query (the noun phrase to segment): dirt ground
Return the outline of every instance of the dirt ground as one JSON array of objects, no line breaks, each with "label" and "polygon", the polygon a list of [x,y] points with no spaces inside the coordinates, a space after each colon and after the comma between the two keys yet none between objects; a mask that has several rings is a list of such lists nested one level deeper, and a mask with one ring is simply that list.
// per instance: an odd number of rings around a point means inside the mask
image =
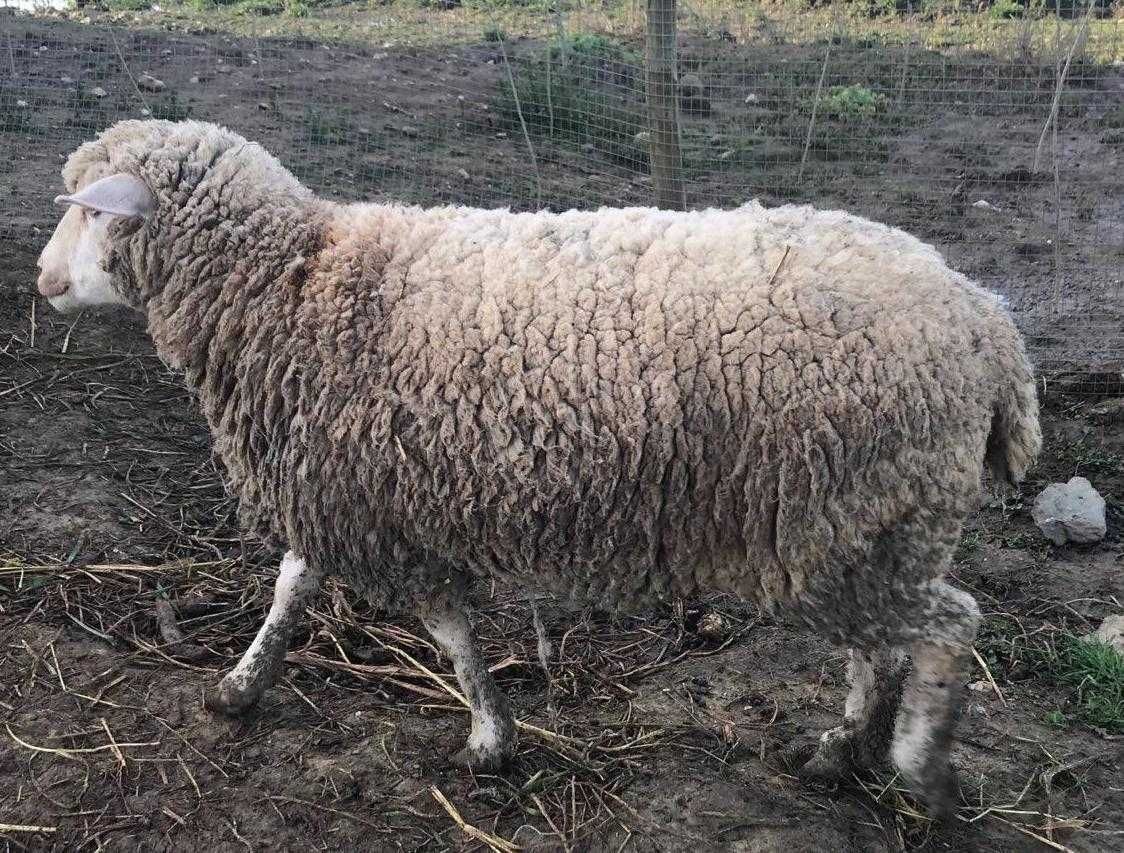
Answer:
[{"label": "dirt ground", "polygon": [[[0,139],[11,145],[0,164],[0,490],[0,825],[8,850],[292,850],[529,848],[587,850],[1111,850],[1124,848],[1124,739],[1082,721],[1072,691],[1037,665],[1034,650],[1066,635],[1084,635],[1124,604],[1124,424],[1090,412],[1102,399],[1124,395],[1116,365],[1102,356],[1120,352],[1118,227],[1119,137],[1104,129],[1109,107],[1094,96],[1083,108],[1088,127],[1065,142],[1107,190],[1092,200],[1062,251],[1084,274],[1066,278],[1066,307],[1031,341],[1041,365],[1070,364],[1076,350],[1101,358],[1043,383],[1047,450],[1016,501],[984,506],[965,533],[954,580],[976,596],[987,616],[965,713],[953,758],[961,771],[961,802],[951,826],[932,826],[884,768],[827,793],[801,787],[780,758],[786,747],[810,741],[838,720],[845,692],[843,652],[729,599],[695,602],[645,620],[618,621],[548,606],[544,616],[556,653],[549,684],[537,665],[529,608],[505,590],[479,590],[486,650],[519,715],[547,733],[525,732],[516,765],[506,777],[472,776],[447,762],[466,734],[466,717],[448,692],[449,670],[411,622],[385,622],[337,585],[321,594],[293,647],[283,682],[244,720],[217,719],[202,709],[201,691],[244,651],[268,606],[277,557],[240,538],[201,424],[179,382],[154,356],[139,319],[118,312],[61,319],[33,297],[34,258],[49,226],[59,158],[107,118],[127,112],[129,94],[105,35],[61,23],[1,18],[16,66],[31,75],[36,110],[13,126],[15,89],[0,82]],[[170,114],[185,108],[264,139],[320,189],[348,196],[358,186],[409,199],[529,204],[534,190],[516,143],[484,109],[457,135],[436,121],[454,79],[458,90],[491,91],[500,76],[492,46],[470,45],[434,54],[317,48],[292,42],[255,45],[221,36],[125,34],[123,47],[182,96],[156,98]],[[996,143],[981,157],[948,122],[904,129],[894,145],[902,184],[854,180],[834,185],[829,200],[913,229],[940,244],[959,266],[1027,306],[1053,277],[1042,248],[1049,233],[1033,213],[1054,190],[1035,181],[998,180],[1021,164]],[[1109,536],[1097,546],[1053,548],[1029,519],[1029,504],[1045,483],[1086,475],[1108,500]],[[541,151],[549,204],[562,206],[598,198],[645,201],[648,189],[634,173],[560,146]],[[969,162],[968,186],[954,196],[908,176],[948,172],[950,158]],[[67,94],[77,59],[111,104]],[[699,191],[721,198],[722,171],[698,173]],[[970,207],[983,186],[1002,216]],[[699,630],[704,610],[722,615],[721,632]],[[994,133],[1031,132],[1029,112]],[[360,111],[344,95],[358,90],[375,108]],[[788,198],[775,182],[757,193],[775,201]],[[1086,238],[1097,233],[1107,242],[1093,252]],[[752,162],[739,180],[752,187]]]}]

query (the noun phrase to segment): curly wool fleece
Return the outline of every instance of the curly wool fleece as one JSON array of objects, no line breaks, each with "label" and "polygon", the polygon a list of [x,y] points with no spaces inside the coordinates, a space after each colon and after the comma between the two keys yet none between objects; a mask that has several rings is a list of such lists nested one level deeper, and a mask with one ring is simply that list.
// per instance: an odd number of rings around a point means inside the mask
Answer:
[{"label": "curly wool fleece", "polygon": [[145,310],[159,354],[196,389],[248,527],[351,582],[386,609],[408,608],[460,574],[491,575],[628,610],[674,595],[719,589],[767,604],[831,606],[842,637],[881,609],[909,602],[912,589],[945,571],[962,522],[978,497],[983,461],[1012,482],[1020,478],[1039,448],[1036,396],[1020,337],[995,298],[945,266],[936,250],[897,230],[846,214],[793,206],[682,213],[633,208],[561,213],[331,203],[316,198],[261,147],[210,123],[127,122],[117,124],[73,154],[63,172],[69,192],[115,171],[138,175],[155,195],[156,211],[146,222],[120,225],[109,262],[128,301]]}]

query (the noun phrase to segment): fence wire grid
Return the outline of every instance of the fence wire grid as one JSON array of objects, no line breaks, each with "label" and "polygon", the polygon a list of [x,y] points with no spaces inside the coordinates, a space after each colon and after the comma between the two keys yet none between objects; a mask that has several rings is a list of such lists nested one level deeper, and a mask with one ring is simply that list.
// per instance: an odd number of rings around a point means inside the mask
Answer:
[{"label": "fence wire grid", "polygon": [[[1004,0],[970,8],[873,1],[816,5],[699,0],[678,5],[675,67],[680,175],[688,207],[798,202],[843,209],[900,227],[938,246],[958,269],[1009,298],[1039,369],[1081,393],[1124,394],[1124,17],[1109,4],[1027,6]],[[36,0],[0,0],[0,242],[7,245],[9,273],[34,280],[34,259],[58,216],[52,205],[65,155],[103,128],[126,116],[217,121],[264,145],[316,191],[333,198],[561,209],[653,204],[645,35],[648,9],[666,8],[662,0],[460,3],[456,0],[395,0],[379,5],[308,6],[298,0],[245,0],[233,6],[152,6],[145,0],[106,0],[110,7],[49,10]]]}]

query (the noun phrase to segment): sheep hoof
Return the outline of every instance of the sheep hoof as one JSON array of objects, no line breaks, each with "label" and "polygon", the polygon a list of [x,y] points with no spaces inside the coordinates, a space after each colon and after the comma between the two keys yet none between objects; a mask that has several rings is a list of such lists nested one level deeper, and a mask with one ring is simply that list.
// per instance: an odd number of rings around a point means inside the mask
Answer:
[{"label": "sheep hoof", "polygon": [[824,786],[835,785],[849,777],[858,766],[855,753],[854,735],[840,727],[825,732],[809,758],[798,770],[798,777],[806,784]]},{"label": "sheep hoof", "polygon": [[208,688],[204,693],[204,707],[212,712],[229,716],[240,716],[255,706],[260,698],[262,693],[235,687],[224,679],[218,683]]},{"label": "sheep hoof", "polygon": [[920,800],[933,821],[939,823],[949,820],[954,816],[954,807],[959,797],[958,775],[950,763],[946,762],[931,768],[918,776],[907,775],[906,780],[910,789]]},{"label": "sheep hoof", "polygon": [[815,752],[815,745],[807,743],[800,743],[787,746],[779,753],[779,758],[784,767],[792,773],[797,774],[810,760]]},{"label": "sheep hoof", "polygon": [[495,750],[487,751],[479,748],[466,745],[452,757],[452,763],[458,766],[477,773],[500,774],[510,766],[515,750]]},{"label": "sheep hoof", "polygon": [[453,757],[453,763],[475,773],[501,773],[507,770],[515,756],[517,739],[514,735],[506,738],[500,738],[498,742],[485,746],[473,743],[471,738],[461,751],[456,753]]}]

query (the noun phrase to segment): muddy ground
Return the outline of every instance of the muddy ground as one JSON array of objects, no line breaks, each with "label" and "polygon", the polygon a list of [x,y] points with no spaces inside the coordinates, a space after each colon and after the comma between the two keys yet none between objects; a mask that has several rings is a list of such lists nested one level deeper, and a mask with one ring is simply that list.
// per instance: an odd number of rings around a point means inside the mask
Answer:
[{"label": "muddy ground", "polygon": [[[283,682],[244,721],[219,720],[202,710],[201,691],[245,649],[265,610],[277,557],[238,536],[202,424],[177,381],[155,358],[138,319],[117,313],[60,319],[32,297],[34,257],[49,225],[60,155],[108,120],[137,110],[111,39],[72,24],[0,18],[16,74],[0,84],[0,215],[0,631],[0,823],[25,827],[0,833],[8,850],[484,849],[487,844],[583,850],[1112,850],[1124,845],[1124,740],[1082,719],[1073,689],[1052,678],[1036,652],[1066,635],[1084,635],[1124,603],[1124,425],[1090,413],[1097,401],[1124,393],[1110,358],[1120,352],[1119,271],[1119,136],[1112,124],[1113,71],[1072,108],[1065,143],[1086,169],[1066,203],[1073,229],[1063,248],[1065,302],[1031,341],[1040,365],[1052,368],[1043,389],[1047,450],[1016,501],[984,507],[966,532],[954,579],[975,594],[988,617],[978,647],[995,684],[977,664],[954,757],[961,771],[961,803],[951,826],[932,827],[883,768],[830,793],[806,789],[788,772],[780,753],[836,723],[845,691],[843,652],[728,599],[696,603],[644,620],[613,621],[548,606],[545,620],[557,653],[549,684],[537,666],[528,608],[502,590],[480,590],[486,649],[520,716],[556,735],[529,735],[509,776],[474,778],[446,761],[464,737],[466,718],[443,687],[449,671],[410,621],[386,623],[338,586],[323,593],[293,648]],[[503,123],[494,45],[466,45],[435,54],[241,41],[221,36],[118,32],[122,51],[168,84],[153,111],[220,119],[273,148],[309,181],[328,192],[527,206],[536,193],[518,142]],[[879,129],[884,180],[874,181],[855,151],[844,179],[822,183],[823,199],[910,228],[939,243],[959,266],[1028,308],[1055,280],[1044,206],[1054,189],[1019,172],[1028,148],[999,141],[1037,137],[1037,94],[1007,116],[982,150],[974,143],[987,128],[944,120]],[[539,153],[548,204],[646,200],[646,176],[580,144],[544,144]],[[1109,501],[1109,535],[1097,546],[1054,548],[1032,526],[1028,504],[1045,483],[1086,475]],[[797,163],[782,115],[764,156],[739,153],[711,169],[696,158],[694,193],[728,202],[734,186],[776,202],[794,197]],[[687,117],[688,130],[722,153],[739,124],[720,119],[732,90],[709,117]],[[699,632],[703,607],[723,614],[723,632]],[[821,177],[842,174],[838,158],[813,162]],[[998,215],[970,206],[985,190]],[[462,107],[456,93],[485,93]]]}]

